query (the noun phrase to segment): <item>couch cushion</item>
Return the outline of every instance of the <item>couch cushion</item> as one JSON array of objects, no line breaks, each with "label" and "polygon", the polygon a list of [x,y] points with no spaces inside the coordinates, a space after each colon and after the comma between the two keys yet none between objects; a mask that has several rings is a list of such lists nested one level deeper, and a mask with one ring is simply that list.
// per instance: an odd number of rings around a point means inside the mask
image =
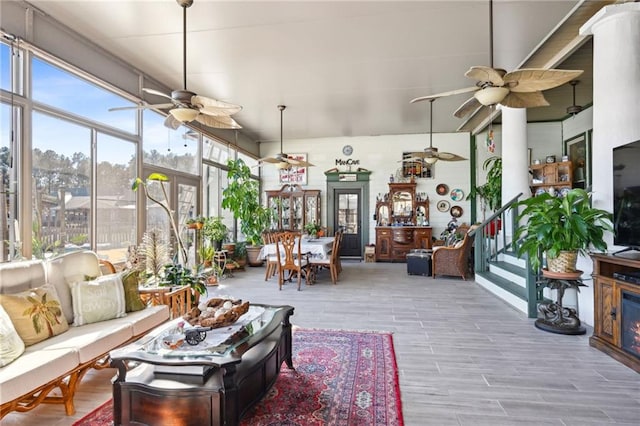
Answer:
[{"label": "couch cushion", "polygon": [[47,271],[47,282],[53,284],[58,293],[64,314],[68,322],[72,323],[74,319],[71,294],[69,284],[74,282],[83,281],[85,276],[96,277],[102,275],[98,258],[95,252],[89,251],[76,251],[63,254],[48,260],[45,264]]},{"label": "couch cushion", "polygon": [[81,326],[86,324],[108,320],[125,316],[125,299],[123,286],[120,274],[112,274],[103,276],[90,281],[79,281],[70,284],[74,317],[73,326]]},{"label": "couch cushion", "polygon": [[0,294],[11,294],[23,291],[32,288],[37,287],[47,282],[45,272],[45,267],[43,261],[39,260],[30,260],[28,261],[9,262],[0,264]]},{"label": "couch cushion", "polygon": [[139,286],[138,281],[138,271],[133,270],[122,274],[122,280],[125,297],[125,308],[126,312],[132,312],[144,309],[146,306],[140,297],[138,288]]},{"label": "couch cushion", "polygon": [[25,352],[10,365],[0,369],[0,386],[2,390],[2,402],[8,402],[33,390],[53,380],[78,366],[78,353],[73,349],[65,349],[45,351],[33,350],[33,346],[27,348]]},{"label": "couch cushion", "polygon": [[9,316],[0,304],[0,367],[3,367],[16,359],[24,352],[25,348],[24,342],[20,338],[13,325]]},{"label": "couch cushion", "polygon": [[135,312],[129,313],[123,320],[127,321],[131,324],[134,337],[135,336],[139,336],[147,332],[157,326],[169,320],[170,316],[170,311],[168,305],[158,305],[156,306],[150,306],[143,310]]},{"label": "couch cushion", "polygon": [[6,294],[0,295],[0,303],[8,314],[16,330],[25,344],[29,346],[46,339],[64,332],[69,328],[67,321],[61,309],[61,305],[54,286],[47,284],[40,287],[13,294]]}]

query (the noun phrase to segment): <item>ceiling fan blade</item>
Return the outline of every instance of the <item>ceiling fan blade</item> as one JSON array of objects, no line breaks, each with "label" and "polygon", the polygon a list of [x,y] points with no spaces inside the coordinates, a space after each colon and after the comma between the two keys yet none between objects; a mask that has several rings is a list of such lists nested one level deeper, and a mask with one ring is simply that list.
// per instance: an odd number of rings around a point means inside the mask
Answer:
[{"label": "ceiling fan blade", "polygon": [[240,129],[242,128],[235,120],[228,116],[215,116],[203,114],[199,114],[195,120],[205,125],[213,128],[224,129]]},{"label": "ceiling fan blade", "polygon": [[466,101],[455,111],[453,115],[458,118],[462,118],[473,112],[474,112],[483,105],[473,96]]},{"label": "ceiling fan blade", "polygon": [[573,80],[580,76],[584,72],[580,70],[538,69],[519,69],[511,72],[504,76],[504,80],[512,92],[531,92],[547,90],[554,88]]},{"label": "ceiling fan blade", "polygon": [[229,103],[202,96],[196,95],[191,98],[191,104],[199,108],[201,113],[213,116],[221,116],[225,115],[227,116],[232,115],[242,110],[242,106]]},{"label": "ceiling fan blade", "polygon": [[259,163],[269,163],[276,164],[282,162],[282,160],[274,157],[265,157],[258,160]]},{"label": "ceiling fan blade", "polygon": [[437,155],[438,159],[444,161],[460,161],[467,160],[467,159],[456,154],[445,152],[438,152]]},{"label": "ceiling fan blade", "polygon": [[506,107],[516,108],[530,108],[535,107],[548,106],[549,104],[540,90],[535,92],[531,92],[521,93],[511,92],[499,103]]},{"label": "ceiling fan blade", "polygon": [[142,88],[142,91],[147,93],[170,99],[172,99],[172,97],[170,95],[154,89],[146,88]]},{"label": "ceiling fan blade", "polygon": [[314,166],[313,164],[303,160],[300,160],[292,158],[286,158],[288,159],[283,160],[294,166],[301,167],[307,167]]},{"label": "ceiling fan blade", "polygon": [[412,99],[409,103],[413,103],[421,101],[433,99],[437,99],[442,97],[451,96],[459,94],[471,92],[479,90],[479,87],[473,86],[474,87],[469,87],[461,89],[451,90],[453,91],[444,92],[437,94],[424,96]]},{"label": "ceiling fan blade", "polygon": [[175,130],[179,128],[183,123],[174,117],[172,114],[168,114],[163,123],[165,127]]},{"label": "ceiling fan blade", "polygon": [[495,86],[503,86],[504,84],[503,76],[506,74],[506,71],[502,69],[483,66],[472,66],[465,74],[465,76],[471,79],[473,79],[479,82],[488,82]]},{"label": "ceiling fan blade", "polygon": [[165,104],[146,104],[134,106],[119,107],[109,108],[108,112],[109,111],[128,110],[132,110],[147,109],[147,108],[154,109],[163,109],[175,107],[173,103],[167,103]]}]

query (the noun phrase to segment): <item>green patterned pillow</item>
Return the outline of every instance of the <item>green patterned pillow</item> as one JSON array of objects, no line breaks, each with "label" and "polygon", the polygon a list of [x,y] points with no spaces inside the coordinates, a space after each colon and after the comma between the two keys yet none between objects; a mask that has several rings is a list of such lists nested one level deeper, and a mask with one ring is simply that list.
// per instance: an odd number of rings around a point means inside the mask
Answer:
[{"label": "green patterned pillow", "polygon": [[70,284],[74,317],[74,326],[78,326],[107,320],[125,316],[125,300],[122,282],[120,274],[112,274],[101,276],[91,281],[85,281],[75,282]]},{"label": "green patterned pillow", "polygon": [[19,336],[9,316],[2,306],[0,304],[0,367],[3,367],[19,357],[25,351],[25,345]]},{"label": "green patterned pillow", "polygon": [[126,312],[132,312],[144,309],[146,306],[140,297],[139,292],[138,276],[139,272],[137,271],[130,271],[122,274],[122,280],[125,296],[125,308]]},{"label": "green patterned pillow", "polygon": [[0,303],[9,316],[16,330],[26,347],[67,331],[69,327],[61,308],[60,302],[55,289],[50,283],[40,287],[13,294],[0,294]]}]

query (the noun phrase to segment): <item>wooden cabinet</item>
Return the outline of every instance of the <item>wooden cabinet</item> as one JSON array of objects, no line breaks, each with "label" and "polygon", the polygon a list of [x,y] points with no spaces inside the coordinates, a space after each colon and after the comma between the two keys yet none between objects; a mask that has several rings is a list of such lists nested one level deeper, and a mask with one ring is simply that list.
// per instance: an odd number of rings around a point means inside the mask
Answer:
[{"label": "wooden cabinet", "polygon": [[321,224],[320,207],[321,203],[320,196],[320,190],[306,190],[298,185],[285,185],[279,190],[275,190],[265,191],[267,195],[267,205],[276,212],[276,222],[273,227],[277,229],[284,230],[303,231],[305,225],[314,222]]},{"label": "wooden cabinet", "polygon": [[630,329],[634,323],[636,327],[640,327],[640,304],[634,308],[626,304],[625,300],[633,299],[640,300],[640,285],[623,280],[621,274],[640,274],[640,258],[634,259],[629,257],[600,254],[591,254],[594,265],[593,273],[594,285],[594,331],[589,341],[591,346],[595,347],[640,373],[640,351],[634,353],[624,336],[631,336]]},{"label": "wooden cabinet", "polygon": [[565,162],[545,163],[531,166],[531,171],[532,175],[531,186],[532,194],[536,195],[542,192],[548,192],[552,187],[554,192],[562,191],[566,188],[571,190],[573,182],[573,169],[571,161],[563,161]]},{"label": "wooden cabinet", "polygon": [[432,229],[428,226],[429,216],[429,202],[427,197],[416,193],[416,182],[412,183],[389,183],[389,193],[379,197],[376,206],[375,218],[376,222],[376,261],[405,261],[410,250],[419,248],[430,249],[431,245]]}]

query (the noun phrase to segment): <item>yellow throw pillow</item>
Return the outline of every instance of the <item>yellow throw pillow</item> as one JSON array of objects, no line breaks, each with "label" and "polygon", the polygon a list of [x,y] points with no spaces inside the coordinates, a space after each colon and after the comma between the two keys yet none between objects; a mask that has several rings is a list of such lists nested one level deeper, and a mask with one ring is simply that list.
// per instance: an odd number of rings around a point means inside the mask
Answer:
[{"label": "yellow throw pillow", "polygon": [[26,346],[29,346],[64,332],[68,330],[69,326],[63,313],[55,288],[50,283],[40,287],[13,294],[0,294],[0,303],[9,316],[16,330]]}]

